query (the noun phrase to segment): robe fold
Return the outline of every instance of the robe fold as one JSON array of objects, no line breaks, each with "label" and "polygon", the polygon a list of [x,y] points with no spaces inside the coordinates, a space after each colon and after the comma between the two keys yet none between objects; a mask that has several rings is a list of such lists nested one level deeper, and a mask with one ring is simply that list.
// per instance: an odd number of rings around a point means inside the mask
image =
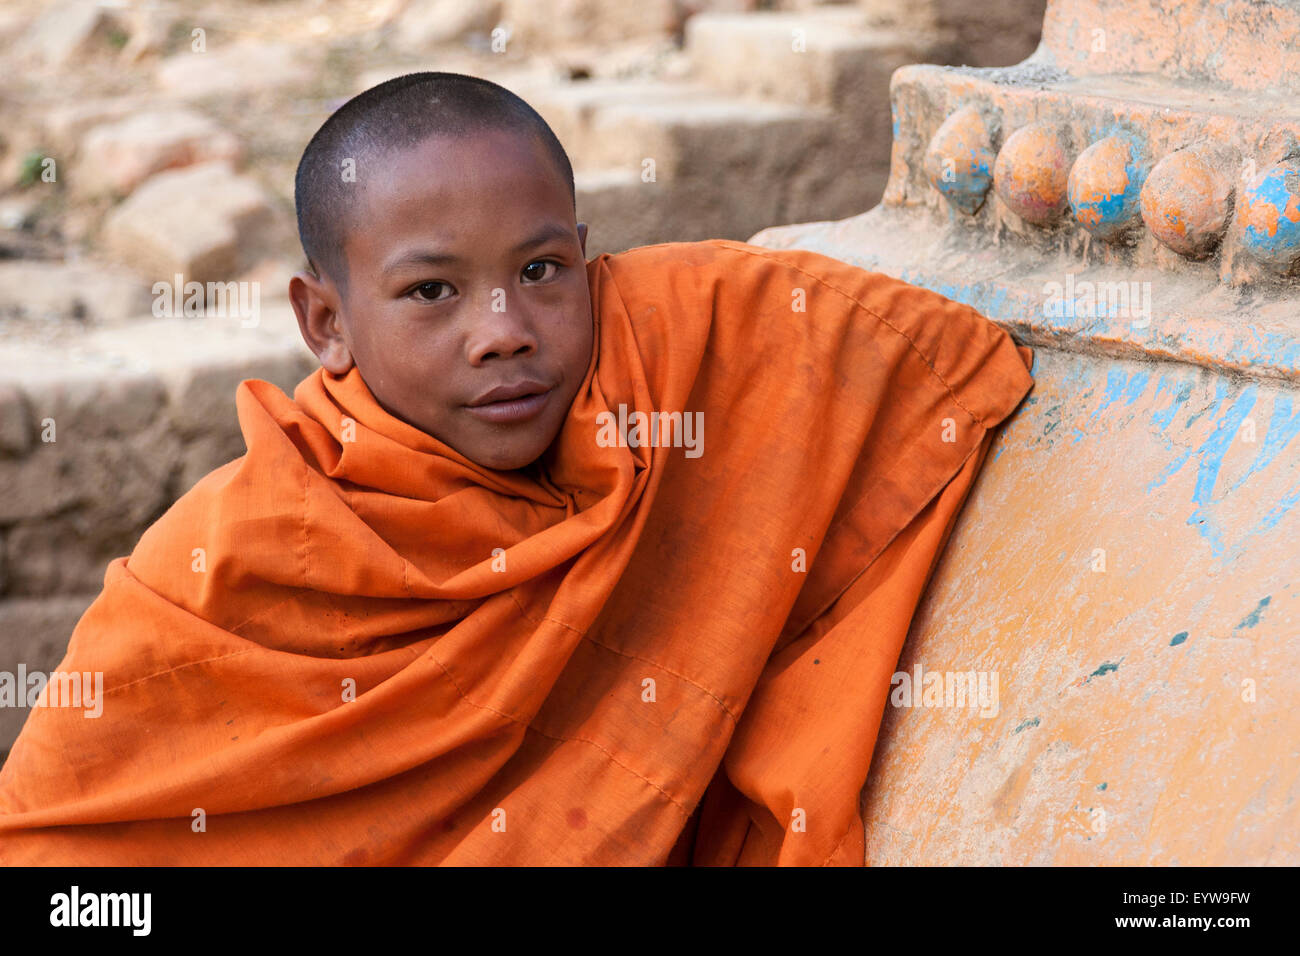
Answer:
[{"label": "robe fold", "polygon": [[[357,373],[314,372],[289,397],[265,381],[241,382],[235,400],[248,453],[207,475],[144,534],[131,555],[108,565],[102,592],[77,625],[59,672],[103,673],[102,716],[63,706],[35,707],[0,774],[0,862],[9,865],[537,864],[863,865],[865,843],[859,803],[896,663],[914,611],[1000,424],[1031,388],[1030,351],[965,304],[810,252],[772,250],[724,240],[643,247],[587,263],[596,331],[591,365],[556,441],[533,467],[506,473],[483,468],[381,409]],[[658,411],[658,432],[636,423]]]}]

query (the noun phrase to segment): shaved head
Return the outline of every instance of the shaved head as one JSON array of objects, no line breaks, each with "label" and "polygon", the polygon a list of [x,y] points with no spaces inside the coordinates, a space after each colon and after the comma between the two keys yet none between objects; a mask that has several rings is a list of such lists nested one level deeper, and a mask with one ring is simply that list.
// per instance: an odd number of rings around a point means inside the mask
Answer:
[{"label": "shaved head", "polygon": [[462,137],[492,131],[514,132],[540,143],[553,160],[572,198],[575,194],[571,162],[554,133],[538,113],[516,94],[484,79],[455,73],[421,72],[394,78],[354,97],[333,113],[311,139],[300,161],[295,178],[295,203],[300,241],[313,273],[328,276],[343,287],[347,281],[347,265],[343,251],[345,233],[351,227],[358,189],[378,160],[388,153],[414,148],[433,136]]}]

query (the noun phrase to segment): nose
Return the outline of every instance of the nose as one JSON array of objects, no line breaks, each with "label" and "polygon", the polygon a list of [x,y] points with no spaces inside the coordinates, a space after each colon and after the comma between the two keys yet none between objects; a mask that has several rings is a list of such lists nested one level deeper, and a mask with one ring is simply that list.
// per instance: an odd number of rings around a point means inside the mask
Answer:
[{"label": "nose", "polygon": [[478,366],[493,359],[529,356],[537,351],[538,343],[531,323],[522,306],[513,301],[489,300],[484,309],[477,310],[467,341],[467,357],[471,365]]}]

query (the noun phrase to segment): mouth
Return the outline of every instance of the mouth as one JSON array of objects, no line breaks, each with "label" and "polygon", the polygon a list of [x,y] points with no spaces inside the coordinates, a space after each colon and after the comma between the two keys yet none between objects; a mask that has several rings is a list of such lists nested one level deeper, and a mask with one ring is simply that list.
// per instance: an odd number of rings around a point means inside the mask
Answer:
[{"label": "mouth", "polygon": [[492,423],[513,423],[527,421],[537,416],[548,404],[555,387],[533,381],[524,381],[513,384],[495,387],[464,406],[477,417]]}]

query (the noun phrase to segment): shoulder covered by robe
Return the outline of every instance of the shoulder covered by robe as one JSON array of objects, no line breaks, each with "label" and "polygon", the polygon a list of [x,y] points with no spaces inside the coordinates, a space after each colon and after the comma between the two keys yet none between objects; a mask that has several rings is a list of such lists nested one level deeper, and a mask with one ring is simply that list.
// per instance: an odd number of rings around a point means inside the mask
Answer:
[{"label": "shoulder covered by robe", "polygon": [[103,673],[102,714],[64,706],[35,706],[0,776],[0,863],[72,865],[345,864],[863,864],[865,841],[858,805],[898,656],[916,606],[998,426],[1030,390],[1029,351],[965,304],[817,254],[712,241],[649,246],[587,263],[597,335],[592,363],[557,440],[536,466],[512,473],[484,469],[381,409],[357,374],[312,373],[289,397],[265,381],[241,383],[236,406],[248,453],[203,478],[106,571],[104,590],[77,625],[59,672]]}]

